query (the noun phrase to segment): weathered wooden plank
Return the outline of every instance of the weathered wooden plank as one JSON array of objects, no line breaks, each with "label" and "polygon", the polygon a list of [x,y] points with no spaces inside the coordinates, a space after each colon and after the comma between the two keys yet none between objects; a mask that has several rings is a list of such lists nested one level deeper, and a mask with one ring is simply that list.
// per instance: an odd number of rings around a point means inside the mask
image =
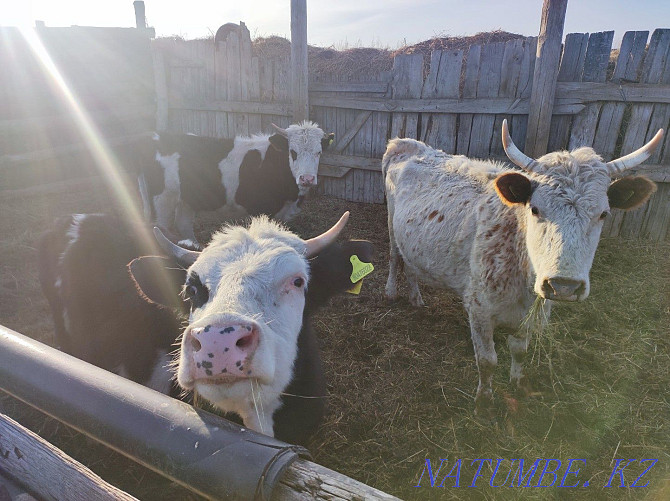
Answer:
[{"label": "weathered wooden plank", "polygon": [[[481,45],[474,45],[469,48],[466,57],[466,61],[465,76],[461,93],[462,100],[469,99],[473,99],[476,97],[481,51]],[[472,126],[473,115],[466,112],[461,112],[458,129],[456,151],[459,154],[467,155],[470,145],[470,138]]]},{"label": "weathered wooden plank", "polygon": [[[605,82],[614,33],[613,31],[590,34],[582,77],[582,81],[589,82]],[[599,103],[590,104],[574,118],[569,143],[569,149],[585,146],[592,146],[594,141],[596,127],[601,107]]]},{"label": "weathered wooden plank", "polygon": [[[660,83],[664,70],[669,44],[670,46],[670,29],[656,29],[652,35],[644,62],[640,79],[640,83]],[[649,122],[653,109],[653,105],[647,104],[640,104],[632,106],[631,115],[621,149],[621,154],[626,154],[640,147],[644,142],[648,129]]]},{"label": "weathered wooden plank", "polygon": [[[626,102],[635,101],[640,94],[645,95],[655,91],[654,86],[641,85],[645,87],[650,87],[650,89],[636,90],[640,84],[628,84],[623,81],[637,81],[643,60],[649,32],[645,31],[625,32],[621,45],[612,79],[613,83],[605,84],[609,93],[619,91],[619,99],[609,96],[605,100],[610,101],[618,100],[623,98]],[[604,159],[609,160],[613,157],[626,105],[622,103],[604,103],[594,141],[594,148]],[[670,87],[667,91],[667,98],[670,99]]]},{"label": "weathered wooden plank", "polygon": [[[259,77],[260,70],[259,67],[259,58],[254,56],[251,60],[251,65],[250,69],[248,93],[248,100],[251,102],[259,102],[261,95]],[[261,116],[257,114],[249,115],[249,123],[248,125],[250,134],[257,134],[262,131]]]},{"label": "weathered wooden plank", "polygon": [[[252,66],[252,46],[249,31],[244,23],[240,21],[240,43],[239,50],[240,70],[239,74],[240,90],[240,101],[250,101],[250,94]],[[237,114],[237,126],[238,134],[249,135],[249,114]]]},{"label": "weathered wooden plank", "polygon": [[[483,46],[481,55],[479,80],[477,90],[477,98],[493,98],[497,97],[500,86],[502,60],[504,53],[505,43],[493,43]],[[469,152],[469,156],[479,158],[485,158],[489,156],[490,148],[495,120],[495,114],[478,113],[473,118]]]},{"label": "weathered wooden plank", "polygon": [[154,83],[156,95],[156,131],[167,131],[168,121],[168,92],[167,79],[164,53],[159,49],[154,46],[152,52],[154,75]]},{"label": "weathered wooden plank", "polygon": [[[562,59],[557,82],[556,94],[558,97],[560,86],[566,82],[575,83],[579,83],[583,70],[589,36],[587,33],[573,33],[567,35],[564,46]],[[548,146],[548,151],[562,150],[567,148],[572,117],[558,116],[553,116],[550,130],[550,134]]]},{"label": "weathered wooden plank", "polygon": [[[215,94],[216,102],[226,102],[228,99],[227,68],[228,51],[226,46],[226,42],[217,42],[215,45]],[[217,110],[216,107],[212,106],[207,108],[213,111],[217,111],[215,120],[216,134],[217,137],[230,137],[235,134],[229,135],[228,118],[228,113],[222,113],[223,109]],[[178,106],[177,99],[171,99],[170,107]]]},{"label": "weathered wooden plank", "polygon": [[[263,57],[259,59],[259,75],[260,101],[263,103],[268,103],[273,101],[273,90],[274,72],[273,67],[274,63],[273,59]],[[271,117],[266,114],[261,114],[261,131],[270,131],[272,121]]]},{"label": "weathered wooden plank", "polygon": [[[532,85],[537,48],[537,37],[529,37],[524,40],[524,48],[519,80],[515,97],[522,100],[528,99],[529,101],[532,91]],[[522,151],[525,147],[528,119],[527,115],[512,115],[511,120],[512,129],[510,132],[515,143]]]},{"label": "weathered wooden plank", "polygon": [[[463,61],[463,50],[453,50],[451,51],[434,51],[431,55],[431,67],[422,92],[422,98],[447,98],[458,99],[460,78]],[[430,114],[424,114],[422,118],[423,122],[421,137],[423,141],[432,146],[448,153],[454,153],[456,149],[456,134],[457,116],[453,114],[444,115]]]},{"label": "weathered wooden plank", "polygon": [[[241,43],[238,31],[231,31],[228,35],[226,42],[227,56],[227,63],[226,68],[227,76],[226,80],[227,84],[228,100],[233,101],[242,101],[242,94],[240,78],[241,69],[240,48]],[[228,124],[230,135],[244,134],[243,127],[243,123],[240,119],[240,114],[228,114]]]},{"label": "weathered wooden plank", "polygon": [[5,415],[0,414],[0,471],[8,474],[45,500],[70,500],[74,501],[107,500],[136,500],[136,498],[106,482],[92,471],[31,431]]},{"label": "weathered wooden plank", "polygon": [[[395,56],[393,67],[393,78],[392,87],[394,100],[409,98],[417,99],[421,97],[421,92],[423,85],[423,55],[419,54],[401,55]],[[392,116],[391,137],[402,137],[417,138],[419,131],[417,130],[418,120],[418,112],[400,113],[404,110],[394,109],[386,107],[386,110],[380,109],[374,111],[394,111]]]},{"label": "weathered wooden plank", "polygon": [[656,192],[651,198],[649,202],[649,208],[644,218],[640,232],[640,238],[657,242],[661,242],[664,239],[670,225],[670,184],[666,183],[660,183]]},{"label": "weathered wooden plank", "polygon": [[547,151],[555,89],[558,75],[565,15],[567,7],[567,0],[544,0],[542,11],[541,25],[538,40],[536,64],[534,70],[532,91],[530,101],[528,124],[528,132],[525,147],[526,154],[534,158],[543,155]]},{"label": "weathered wooden plank", "polygon": [[[522,69],[524,45],[524,39],[516,39],[508,42],[504,44],[504,52],[502,57],[502,61],[500,79],[500,87],[498,93],[498,97],[516,97]],[[493,133],[490,144],[489,156],[503,156],[504,152],[502,144],[502,123],[504,119],[511,120],[511,116],[505,115],[496,115],[493,129]]]},{"label": "weathered wooden plank", "polygon": [[[660,83],[663,78],[666,63],[670,49],[670,29],[656,29],[652,35],[643,65],[640,79],[641,83]],[[625,154],[641,146],[647,141],[651,133],[650,126],[654,105],[648,104],[634,104],[632,108],[630,118],[621,149],[621,154]],[[625,213],[621,226],[620,234],[626,238],[638,238],[649,207],[649,202],[642,208]]]}]

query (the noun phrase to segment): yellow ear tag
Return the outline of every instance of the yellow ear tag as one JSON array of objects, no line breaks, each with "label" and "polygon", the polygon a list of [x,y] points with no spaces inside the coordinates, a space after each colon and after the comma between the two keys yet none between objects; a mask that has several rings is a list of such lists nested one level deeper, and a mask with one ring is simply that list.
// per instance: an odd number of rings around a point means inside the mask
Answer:
[{"label": "yellow ear tag", "polygon": [[349,258],[353,268],[350,278],[351,282],[355,285],[350,289],[345,292],[353,294],[359,294],[363,283],[363,278],[370,274],[374,269],[373,263],[364,263],[355,255],[353,255]]}]

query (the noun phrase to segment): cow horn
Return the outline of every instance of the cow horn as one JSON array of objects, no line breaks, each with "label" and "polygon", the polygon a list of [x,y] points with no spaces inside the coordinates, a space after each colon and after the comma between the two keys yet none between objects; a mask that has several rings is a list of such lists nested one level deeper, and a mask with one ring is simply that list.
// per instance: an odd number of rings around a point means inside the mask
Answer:
[{"label": "cow horn", "polygon": [[538,164],[535,160],[527,156],[517,148],[510,136],[506,119],[504,119],[502,125],[502,140],[504,149],[507,156],[511,161],[522,169],[528,172],[533,172]]},{"label": "cow horn", "polygon": [[606,163],[610,176],[613,177],[621,174],[626,170],[636,166],[648,159],[655,150],[661,143],[665,131],[661,128],[651,140],[641,148],[622,157],[610,161]]},{"label": "cow horn", "polygon": [[309,258],[315,256],[323,249],[334,241],[342,231],[348,220],[350,212],[346,211],[335,225],[324,233],[318,236],[305,241],[305,255]]},{"label": "cow horn", "polygon": [[284,129],[280,127],[273,123],[272,122],[272,127],[274,128],[277,133],[284,137],[288,138],[288,134],[287,129]]},{"label": "cow horn", "polygon": [[167,254],[171,255],[176,259],[177,263],[186,268],[190,267],[196,260],[199,256],[200,252],[185,249],[175,244],[165,236],[161,230],[157,227],[154,227],[153,231],[158,244]]}]

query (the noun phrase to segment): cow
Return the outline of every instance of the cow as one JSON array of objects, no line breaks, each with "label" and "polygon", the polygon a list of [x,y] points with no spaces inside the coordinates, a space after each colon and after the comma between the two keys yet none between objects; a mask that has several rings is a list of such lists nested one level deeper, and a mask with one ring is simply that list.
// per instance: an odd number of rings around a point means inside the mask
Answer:
[{"label": "cow", "polygon": [[530,339],[526,329],[517,330],[537,297],[543,298],[545,315],[549,315],[552,301],[583,301],[590,292],[589,273],[605,219],[609,216],[611,208],[630,210],[643,204],[656,189],[655,183],[642,176],[625,175],[627,170],[645,161],[662,141],[663,129],[642,148],[621,158],[606,162],[590,147],[550,153],[536,159],[529,158],[515,146],[503,120],[502,135],[504,150],[517,169],[497,162],[471,159],[460,155],[450,155],[412,139],[394,139],[389,142],[382,161],[388,207],[388,227],[390,243],[390,266],[385,292],[390,301],[396,298],[398,273],[403,265],[408,284],[410,303],[422,307],[419,280],[434,287],[450,289],[459,295],[468,314],[479,378],[475,402],[475,413],[490,419],[493,409],[492,377],[498,361],[492,335],[497,326],[514,330],[506,339],[512,356],[510,380],[522,390],[529,387],[521,369]]},{"label": "cow", "polygon": [[[349,217],[347,212],[336,225],[322,235],[305,241],[266,217],[253,218],[248,228],[228,227],[219,232],[201,254],[184,249],[167,240],[159,229],[155,235],[170,257],[161,256],[153,235],[140,223],[128,224],[113,216],[100,214],[76,215],[61,219],[42,239],[38,247],[40,279],[54,316],[57,343],[64,351],[164,393],[178,396],[180,391],[174,383],[173,350],[185,324],[178,381],[184,389],[197,391],[224,412],[238,412],[245,426],[292,443],[304,444],[320,423],[325,409],[326,387],[316,335],[311,326],[311,316],[335,294],[351,288],[351,255],[370,263],[374,247],[368,241],[335,241]],[[220,373],[207,374],[216,367]]]},{"label": "cow", "polygon": [[160,250],[148,228],[141,222],[127,223],[124,219],[105,214],[74,214],[57,219],[52,229],[44,234],[38,244],[38,273],[42,289],[51,309],[55,330],[55,343],[62,351],[163,393],[178,395],[179,389],[172,383],[173,375],[168,366],[172,360],[173,345],[180,330],[181,320],[172,310],[179,306],[178,288],[174,290],[174,299],[169,308],[148,302],[141,297],[127,270],[128,263],[139,256],[159,254]]},{"label": "cow", "polygon": [[149,148],[139,166],[138,184],[143,203],[145,218],[150,221],[153,215],[158,226],[168,232],[174,228],[180,244],[200,249],[193,230],[194,214],[200,211],[210,211],[225,207],[230,214],[254,216],[264,214],[288,223],[299,212],[302,202],[309,189],[317,184],[319,159],[322,152],[333,140],[334,134],[326,134],[313,122],[305,121],[284,129],[273,124],[274,135],[237,136],[233,139],[220,139],[184,134],[160,133],[153,136],[153,148]]}]

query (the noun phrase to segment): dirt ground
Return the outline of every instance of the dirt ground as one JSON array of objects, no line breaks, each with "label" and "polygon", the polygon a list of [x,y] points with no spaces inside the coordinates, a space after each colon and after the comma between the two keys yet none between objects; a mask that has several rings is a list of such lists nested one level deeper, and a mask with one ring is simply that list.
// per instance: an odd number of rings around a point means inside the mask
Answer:
[{"label": "dirt ground", "polygon": [[[385,205],[357,204],[316,195],[307,201],[302,214],[289,226],[303,237],[310,237],[331,226],[346,209],[352,212],[344,237],[369,239],[376,245],[375,271],[364,283],[360,296],[341,295],[314,318],[329,382],[328,417],[309,448],[317,462],[405,499],[670,499],[670,300],[670,246],[611,240],[601,242],[592,270],[592,295],[584,304],[555,307],[550,328],[532,342],[527,370],[537,390],[532,398],[517,399],[508,385],[509,355],[503,338],[497,339],[499,365],[494,382],[498,407],[496,423],[483,423],[472,416],[477,373],[465,312],[458,298],[446,292],[422,288],[427,306],[418,310],[409,305],[404,284],[399,301],[390,305],[383,296],[388,257]],[[57,216],[77,212],[103,212],[118,209],[118,203],[101,181],[91,180],[58,189],[0,193],[0,324],[51,345],[53,328],[47,304],[40,291],[35,264],[35,241]],[[197,499],[187,492],[5,396],[0,396],[0,410],[37,432],[111,482],[143,499]],[[577,488],[491,487],[488,483],[497,459],[504,459],[499,475],[507,475],[512,458],[532,462],[539,458],[561,459],[563,474],[569,459],[582,458],[586,462],[578,479],[591,485]],[[605,488],[616,458],[637,459],[626,471],[625,486]],[[196,225],[203,242],[219,224],[217,214],[203,214]],[[659,459],[640,484],[649,486],[637,489],[628,487],[642,470],[639,459]],[[441,459],[447,460],[433,488],[423,472],[428,457],[435,475]],[[441,488],[436,486],[456,464],[461,465],[459,486],[449,477]],[[494,459],[484,465],[476,487],[469,488],[480,458]]]}]

